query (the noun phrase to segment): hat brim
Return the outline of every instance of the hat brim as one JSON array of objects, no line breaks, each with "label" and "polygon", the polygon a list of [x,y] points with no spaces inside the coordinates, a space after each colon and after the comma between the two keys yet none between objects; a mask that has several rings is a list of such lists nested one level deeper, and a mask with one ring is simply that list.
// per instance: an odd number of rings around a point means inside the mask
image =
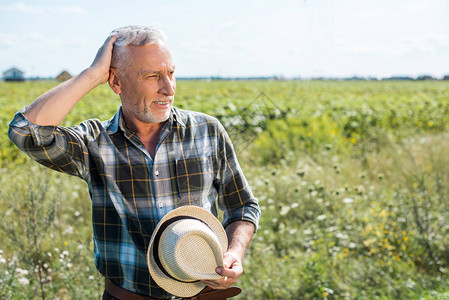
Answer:
[{"label": "hat brim", "polygon": [[156,283],[162,288],[169,293],[179,297],[191,297],[199,293],[206,285],[200,281],[194,282],[183,282],[175,280],[167,276],[158,266],[153,255],[153,251],[154,239],[162,224],[173,218],[181,216],[193,217],[199,219],[208,225],[216,235],[223,251],[226,251],[228,246],[228,242],[225,230],[219,220],[208,211],[200,207],[194,206],[183,206],[171,211],[164,216],[157,225],[152,235],[147,254],[147,262],[150,274]]}]

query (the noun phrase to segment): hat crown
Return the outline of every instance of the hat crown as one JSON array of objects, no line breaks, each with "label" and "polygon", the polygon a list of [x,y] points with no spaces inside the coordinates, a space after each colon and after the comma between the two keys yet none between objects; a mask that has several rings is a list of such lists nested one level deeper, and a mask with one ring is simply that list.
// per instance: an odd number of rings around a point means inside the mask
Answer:
[{"label": "hat crown", "polygon": [[215,272],[215,268],[223,266],[223,250],[217,237],[213,232],[206,224],[199,220],[193,219],[183,219],[174,222],[167,227],[161,235],[158,252],[163,254],[160,258],[161,263],[167,272],[176,279],[183,281],[212,280],[221,278],[221,276]]},{"label": "hat crown", "polygon": [[[158,285],[169,293],[181,297],[191,297],[197,294],[206,286],[200,279],[218,279],[223,277],[215,273],[215,267],[223,265],[222,260],[223,252],[227,251],[228,243],[226,232],[218,219],[206,209],[194,206],[182,206],[169,212],[160,220],[152,234],[147,255],[148,268],[151,276]],[[185,220],[193,220],[196,222],[185,222]],[[204,273],[212,276],[205,278]],[[218,246],[215,237],[219,241]],[[167,260],[167,256],[172,258]],[[192,249],[187,251],[184,249]]]}]

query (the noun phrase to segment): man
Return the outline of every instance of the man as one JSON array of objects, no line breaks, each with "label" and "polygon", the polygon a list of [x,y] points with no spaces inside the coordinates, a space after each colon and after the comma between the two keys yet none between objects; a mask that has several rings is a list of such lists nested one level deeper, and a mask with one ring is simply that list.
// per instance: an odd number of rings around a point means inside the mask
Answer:
[{"label": "man", "polygon": [[[167,213],[177,207],[188,205],[200,206],[217,215],[217,206],[224,211],[223,222],[229,241],[229,247],[223,258],[224,266],[216,271],[224,277],[215,281],[204,281],[210,288],[225,289],[235,284],[243,271],[242,264],[243,255],[260,218],[260,209],[239,166],[230,140],[221,124],[214,118],[201,113],[180,110],[172,106],[176,89],[175,68],[163,32],[153,27],[129,26],[114,30],[99,50],[91,66],[70,80],[45,93],[28,106],[18,112],[10,124],[9,137],[19,148],[36,161],[52,169],[80,177],[87,182],[92,201],[94,248],[97,269],[109,283],[134,294],[164,299],[171,297],[150,278],[145,258],[151,235],[158,221]],[[121,107],[110,121],[89,120],[71,128],[59,126],[65,117],[80,99],[97,86],[106,82],[121,99]],[[113,299],[105,290],[104,299]]]}]

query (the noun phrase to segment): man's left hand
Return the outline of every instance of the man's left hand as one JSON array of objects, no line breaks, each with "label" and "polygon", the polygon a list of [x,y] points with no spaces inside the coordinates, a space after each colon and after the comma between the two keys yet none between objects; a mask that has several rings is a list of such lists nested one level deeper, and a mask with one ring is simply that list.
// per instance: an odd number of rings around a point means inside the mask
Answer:
[{"label": "man's left hand", "polygon": [[216,268],[216,272],[224,277],[218,280],[203,280],[202,282],[208,286],[214,289],[224,289],[228,288],[232,286],[237,282],[239,277],[243,272],[242,261],[236,253],[232,252],[225,252],[223,258],[223,267]]}]

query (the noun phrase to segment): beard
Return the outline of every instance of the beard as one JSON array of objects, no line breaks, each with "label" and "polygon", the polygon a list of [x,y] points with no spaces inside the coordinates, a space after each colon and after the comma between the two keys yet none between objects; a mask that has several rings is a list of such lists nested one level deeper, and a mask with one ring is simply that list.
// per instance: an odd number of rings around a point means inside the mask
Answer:
[{"label": "beard", "polygon": [[131,106],[131,110],[135,117],[141,121],[147,123],[161,123],[167,121],[170,116],[172,104],[171,103],[167,109],[159,110],[152,110],[151,103],[155,101],[169,101],[169,104],[174,100],[170,97],[161,97],[152,100],[148,106],[145,102],[143,105],[134,104]]}]

